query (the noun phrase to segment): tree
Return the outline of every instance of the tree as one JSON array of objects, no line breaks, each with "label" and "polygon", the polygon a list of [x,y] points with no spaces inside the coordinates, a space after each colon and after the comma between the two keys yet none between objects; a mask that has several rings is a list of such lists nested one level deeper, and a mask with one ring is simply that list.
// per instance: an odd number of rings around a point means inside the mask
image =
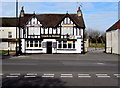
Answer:
[{"label": "tree", "polygon": [[[87,30],[87,34],[89,39],[89,42],[91,44],[93,40],[95,40],[96,46],[97,47],[98,44],[98,40],[100,37],[101,36],[102,39],[101,32],[98,30],[89,29]],[[102,40],[103,40],[103,39]],[[103,42],[103,41],[102,42]]]}]

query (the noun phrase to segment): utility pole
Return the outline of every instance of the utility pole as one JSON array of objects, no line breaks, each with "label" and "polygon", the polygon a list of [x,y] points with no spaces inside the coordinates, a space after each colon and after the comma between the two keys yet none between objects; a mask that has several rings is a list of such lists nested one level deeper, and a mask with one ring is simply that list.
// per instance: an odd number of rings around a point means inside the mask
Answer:
[{"label": "utility pole", "polygon": [[16,57],[18,55],[17,44],[18,42],[17,33],[18,21],[18,0],[16,0]]}]

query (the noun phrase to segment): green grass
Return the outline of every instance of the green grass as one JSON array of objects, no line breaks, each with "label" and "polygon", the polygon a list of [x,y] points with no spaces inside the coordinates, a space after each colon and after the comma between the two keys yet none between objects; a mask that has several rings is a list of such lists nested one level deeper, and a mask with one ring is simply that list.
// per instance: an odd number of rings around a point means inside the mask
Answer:
[{"label": "green grass", "polygon": [[96,43],[92,43],[91,45],[90,43],[90,47],[101,47],[105,47],[105,44],[99,43],[98,42],[97,46],[96,45]]},{"label": "green grass", "polygon": [[5,54],[9,51],[0,51],[0,54]]}]

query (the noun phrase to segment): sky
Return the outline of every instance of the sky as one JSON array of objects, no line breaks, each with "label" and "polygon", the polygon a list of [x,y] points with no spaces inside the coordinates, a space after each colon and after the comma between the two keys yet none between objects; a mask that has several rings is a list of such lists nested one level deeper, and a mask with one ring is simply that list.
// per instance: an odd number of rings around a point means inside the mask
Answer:
[{"label": "sky", "polygon": [[[48,13],[46,14],[51,13],[61,13],[66,14],[67,11],[69,14],[73,13],[77,13],[77,10],[80,5],[82,5],[81,9],[83,14],[84,19],[86,27],[86,30],[91,29],[102,31],[104,32],[118,20],[118,2],[19,2],[19,13],[22,6],[24,6],[25,13],[33,13],[35,12],[37,14]],[[0,4],[0,6],[2,9],[0,11],[0,17],[15,17],[15,2],[2,2],[2,4]]]}]

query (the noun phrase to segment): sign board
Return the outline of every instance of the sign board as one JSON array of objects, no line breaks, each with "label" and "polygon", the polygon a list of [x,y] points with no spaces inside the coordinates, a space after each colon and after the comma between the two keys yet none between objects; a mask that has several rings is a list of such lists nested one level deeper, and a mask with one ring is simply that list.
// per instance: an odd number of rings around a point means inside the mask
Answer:
[{"label": "sign board", "polygon": [[73,41],[66,41],[69,43],[73,43]]},{"label": "sign board", "polygon": [[41,37],[60,37],[60,35],[41,35]]}]

